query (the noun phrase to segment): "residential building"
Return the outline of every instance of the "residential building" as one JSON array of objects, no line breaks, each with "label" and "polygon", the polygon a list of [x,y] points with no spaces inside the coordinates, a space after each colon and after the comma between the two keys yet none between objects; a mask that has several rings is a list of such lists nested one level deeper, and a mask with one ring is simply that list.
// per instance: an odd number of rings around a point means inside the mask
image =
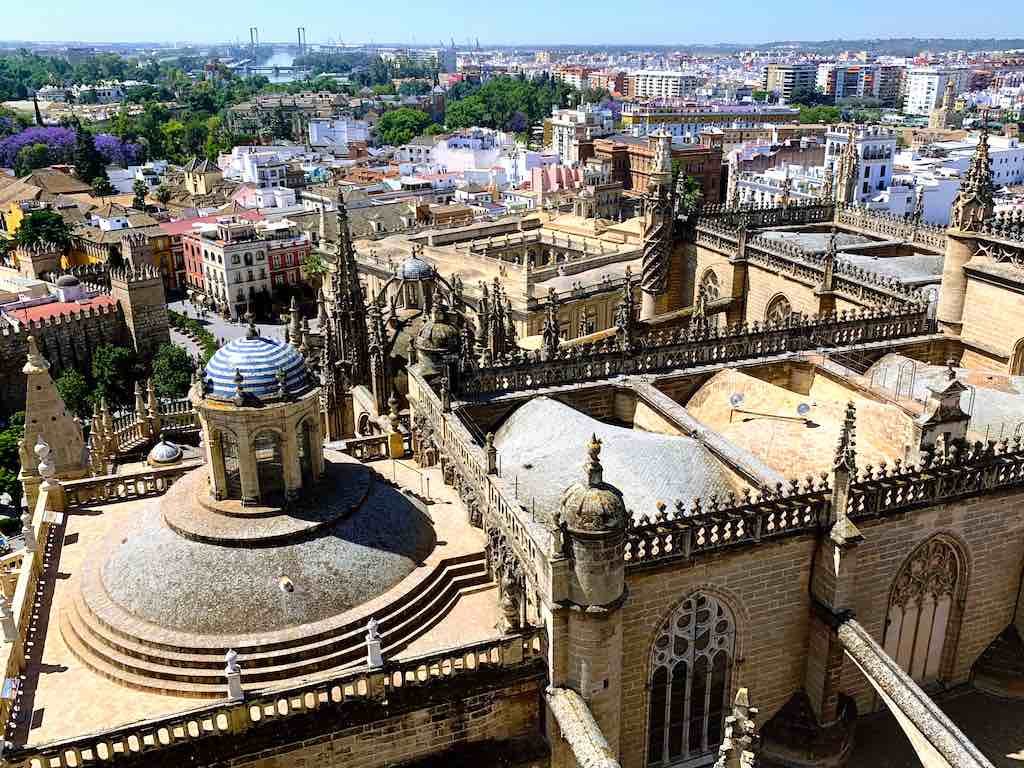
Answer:
[{"label": "residential building", "polygon": [[348,155],[348,145],[353,142],[369,142],[369,128],[367,122],[342,116],[329,118],[310,118],[308,125],[308,137],[309,145],[313,148],[326,150],[334,153]]},{"label": "residential building", "polygon": [[551,117],[545,120],[545,145],[555,152],[563,164],[571,165],[580,161],[579,147],[581,142],[608,135],[614,132],[614,118],[611,110],[588,104],[574,109],[565,109],[553,108]]},{"label": "residential building", "polygon": [[953,95],[960,94],[966,90],[970,73],[966,67],[919,66],[907,69],[905,90],[906,94],[903,106],[903,113],[928,117],[933,110],[941,106],[948,82],[953,82]]},{"label": "residential building", "polygon": [[740,128],[749,129],[767,127],[797,122],[799,110],[788,106],[753,104],[701,104],[679,100],[658,99],[642,103],[623,103],[621,117],[623,130],[636,136],[644,136],[657,131],[668,131],[676,141],[697,142],[701,134],[711,129]]},{"label": "residential building", "polygon": [[576,66],[565,66],[556,68],[553,74],[554,79],[572,86],[578,90],[583,90],[589,87],[589,77],[592,70],[586,67]]},{"label": "residential building", "polygon": [[779,95],[784,102],[788,102],[792,97],[793,91],[806,90],[814,90],[816,84],[818,69],[817,64],[811,63],[794,63],[790,64],[768,64],[763,75],[762,85],[765,90]]},{"label": "residential building", "polygon": [[825,163],[826,170],[838,176],[840,162],[851,139],[855,145],[855,167],[849,182],[857,202],[866,201],[877,193],[886,190],[891,184],[897,144],[895,131],[879,126],[865,126],[845,128],[835,127],[826,134]]},{"label": "residential building", "polygon": [[636,100],[657,99],[673,99],[690,98],[694,96],[698,87],[703,83],[703,78],[697,75],[679,71],[659,70],[642,70],[626,74],[628,96]]}]

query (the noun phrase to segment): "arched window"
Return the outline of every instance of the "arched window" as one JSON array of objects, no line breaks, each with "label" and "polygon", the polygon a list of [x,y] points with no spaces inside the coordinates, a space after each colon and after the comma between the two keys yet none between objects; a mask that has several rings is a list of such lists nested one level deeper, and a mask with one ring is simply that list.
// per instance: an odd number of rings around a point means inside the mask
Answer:
[{"label": "arched window", "polygon": [[928,683],[943,676],[942,660],[947,641],[953,639],[959,618],[957,600],[963,576],[962,560],[954,546],[943,537],[933,537],[917,548],[904,563],[894,581],[887,613],[884,649],[916,682]]},{"label": "arched window", "polygon": [[780,294],[772,299],[767,308],[765,318],[766,322],[778,324],[784,324],[792,314],[792,309],[789,301],[785,296]]},{"label": "arched window", "polygon": [[253,446],[257,469],[258,484],[261,501],[266,502],[284,490],[284,472],[280,438],[277,433],[270,431],[265,431],[260,433],[255,437]]},{"label": "arched window", "polygon": [[242,495],[238,454],[238,445],[233,435],[226,432],[219,432],[220,453],[223,461],[226,486],[225,490],[228,498],[240,499]]},{"label": "arched window", "polygon": [[716,300],[721,297],[720,287],[718,277],[713,269],[708,269],[704,274],[700,282],[699,290],[704,291],[705,301],[710,302]]},{"label": "arched window", "polygon": [[735,646],[735,623],[730,609],[715,597],[699,592],[685,600],[659,631],[653,649],[648,736],[648,766],[688,765],[692,761],[712,756],[720,743],[728,699],[730,678]]}]

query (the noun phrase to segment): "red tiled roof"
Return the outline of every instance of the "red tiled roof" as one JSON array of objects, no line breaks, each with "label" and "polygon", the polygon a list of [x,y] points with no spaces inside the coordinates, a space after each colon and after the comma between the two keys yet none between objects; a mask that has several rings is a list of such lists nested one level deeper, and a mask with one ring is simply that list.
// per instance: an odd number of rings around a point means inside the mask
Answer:
[{"label": "red tiled roof", "polygon": [[62,314],[76,314],[90,308],[97,309],[101,307],[112,307],[117,303],[110,295],[98,295],[90,299],[79,302],[55,302],[5,311],[7,315],[23,323],[49,319],[56,317]]},{"label": "red tiled roof", "polygon": [[[161,229],[167,234],[172,236],[185,234],[192,231],[193,224],[200,223],[216,223],[218,219],[222,218],[229,214],[222,213],[201,217],[196,217],[178,220],[171,222],[160,223]],[[263,219],[265,215],[257,210],[253,209],[230,214],[237,217],[247,219],[255,222]]]}]

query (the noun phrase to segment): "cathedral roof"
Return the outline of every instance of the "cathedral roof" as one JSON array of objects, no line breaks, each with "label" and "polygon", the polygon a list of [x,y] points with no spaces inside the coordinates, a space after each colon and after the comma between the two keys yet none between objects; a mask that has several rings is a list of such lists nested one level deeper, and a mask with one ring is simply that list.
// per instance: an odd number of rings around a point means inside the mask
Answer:
[{"label": "cathedral roof", "polygon": [[310,389],[310,379],[304,358],[295,348],[282,342],[249,333],[248,337],[233,340],[217,351],[207,364],[205,376],[207,397],[220,400],[234,400],[239,383],[245,396],[262,400],[277,397],[279,392],[279,372],[283,372],[283,387],[288,396],[300,396]]},{"label": "cathedral roof", "polygon": [[412,280],[431,279],[435,274],[434,267],[430,264],[417,256],[413,255],[406,259],[399,268],[399,277],[402,279]]}]

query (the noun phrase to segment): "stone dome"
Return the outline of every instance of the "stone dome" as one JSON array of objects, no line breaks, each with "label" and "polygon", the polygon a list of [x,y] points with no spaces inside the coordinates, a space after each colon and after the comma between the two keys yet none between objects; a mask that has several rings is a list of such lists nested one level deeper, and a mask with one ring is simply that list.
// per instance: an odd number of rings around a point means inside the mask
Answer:
[{"label": "stone dome", "polygon": [[573,484],[563,493],[561,504],[561,518],[570,530],[593,533],[623,530],[627,527],[629,516],[621,491],[609,484],[603,482],[603,471],[599,459],[601,444],[595,433],[592,437],[588,447],[588,459],[585,465],[587,476],[586,481]]},{"label": "stone dome", "polygon": [[162,435],[161,438],[153,447],[150,451],[147,457],[147,463],[151,466],[164,466],[179,463],[183,456],[183,452],[180,446],[166,440]]},{"label": "stone dome", "polygon": [[60,288],[74,287],[79,285],[80,283],[79,279],[73,275],[68,274],[60,277],[56,282],[56,286]]},{"label": "stone dome", "polygon": [[309,373],[304,358],[295,348],[283,342],[259,336],[252,327],[247,337],[233,340],[217,351],[208,362],[205,371],[205,394],[212,399],[230,401],[236,397],[236,383],[240,383],[244,397],[259,400],[278,398],[280,385],[280,372],[283,372],[283,387],[287,396],[299,396],[308,392],[311,386]]},{"label": "stone dome", "polygon": [[398,275],[401,279],[410,280],[419,280],[434,278],[435,272],[434,267],[427,262],[416,255],[413,255],[406,259],[400,267]]},{"label": "stone dome", "polygon": [[417,336],[417,349],[430,352],[453,352],[458,351],[460,344],[460,331],[452,321],[451,313],[443,305],[437,304],[433,314],[423,325]]}]

